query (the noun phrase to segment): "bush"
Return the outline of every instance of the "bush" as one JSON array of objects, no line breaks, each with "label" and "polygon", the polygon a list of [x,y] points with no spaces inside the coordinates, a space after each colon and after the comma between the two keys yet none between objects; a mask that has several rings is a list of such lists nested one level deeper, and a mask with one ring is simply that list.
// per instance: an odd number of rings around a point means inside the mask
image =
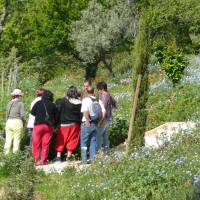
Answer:
[{"label": "bush", "polygon": [[[159,41],[154,42],[154,47],[155,57],[157,58],[157,62],[161,65],[163,70],[169,79],[172,81],[173,85],[174,85],[179,82],[182,77],[184,70],[186,67],[188,63],[188,62],[183,54],[181,49],[177,48],[175,44],[174,43],[170,44],[167,46],[165,46],[163,42],[158,40]],[[155,60],[154,63],[155,65]]]},{"label": "bush", "polygon": [[172,81],[173,85],[174,85],[180,81],[183,75],[184,70],[186,67],[188,63],[182,53],[180,49],[174,49],[170,46],[169,46],[164,53],[164,57],[162,65],[162,68],[170,80]]},{"label": "bush", "polygon": [[109,133],[110,145],[111,147],[116,146],[124,142],[127,137],[128,129],[128,121],[125,119],[115,118],[111,124],[109,129]]},{"label": "bush", "polygon": [[32,200],[34,195],[34,191],[35,173],[34,165],[29,151],[25,150],[24,152],[20,152],[16,154],[2,155],[1,154],[0,161],[1,165],[0,170],[0,177],[7,177],[7,178],[4,184],[5,198],[5,200]]}]

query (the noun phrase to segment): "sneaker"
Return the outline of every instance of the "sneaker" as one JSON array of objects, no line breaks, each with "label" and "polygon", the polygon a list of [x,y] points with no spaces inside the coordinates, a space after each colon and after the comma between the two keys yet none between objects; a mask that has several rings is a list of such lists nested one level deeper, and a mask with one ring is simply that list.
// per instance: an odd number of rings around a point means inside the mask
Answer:
[{"label": "sneaker", "polygon": [[53,162],[57,163],[61,163],[61,158],[59,157],[55,157],[53,160]]}]

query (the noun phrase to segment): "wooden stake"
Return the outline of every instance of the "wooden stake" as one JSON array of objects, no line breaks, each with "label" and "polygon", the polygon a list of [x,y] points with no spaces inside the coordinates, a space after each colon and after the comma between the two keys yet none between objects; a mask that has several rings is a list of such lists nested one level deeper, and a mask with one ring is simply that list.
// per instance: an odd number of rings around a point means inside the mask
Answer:
[{"label": "wooden stake", "polygon": [[1,84],[1,99],[5,98],[4,97],[4,75],[5,73],[4,64],[2,64],[2,71]]},{"label": "wooden stake", "polygon": [[126,152],[128,155],[129,151],[129,150],[134,128],[133,130],[136,114],[138,101],[140,90],[141,83],[142,77],[142,76],[140,73],[138,76],[136,88],[134,96],[132,111],[129,125],[128,138],[126,144]]}]

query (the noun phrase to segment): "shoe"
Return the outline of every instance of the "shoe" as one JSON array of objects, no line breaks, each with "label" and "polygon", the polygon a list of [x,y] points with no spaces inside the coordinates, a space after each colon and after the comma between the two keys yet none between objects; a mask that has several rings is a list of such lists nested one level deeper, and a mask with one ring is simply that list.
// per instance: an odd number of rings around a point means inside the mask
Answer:
[{"label": "shoe", "polygon": [[66,156],[66,161],[75,161],[76,160],[74,155],[72,153],[71,156],[67,157]]},{"label": "shoe", "polygon": [[61,163],[61,158],[59,157],[55,157],[53,160],[53,162],[57,163]]}]

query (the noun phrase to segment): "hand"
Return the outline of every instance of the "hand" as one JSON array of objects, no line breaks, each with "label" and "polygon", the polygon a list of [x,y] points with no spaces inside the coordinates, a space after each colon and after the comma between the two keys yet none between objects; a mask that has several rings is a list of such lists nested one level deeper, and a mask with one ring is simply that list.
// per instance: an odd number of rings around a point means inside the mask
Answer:
[{"label": "hand", "polygon": [[91,122],[87,121],[84,123],[87,125],[85,126],[89,128],[90,127],[90,123]]}]

